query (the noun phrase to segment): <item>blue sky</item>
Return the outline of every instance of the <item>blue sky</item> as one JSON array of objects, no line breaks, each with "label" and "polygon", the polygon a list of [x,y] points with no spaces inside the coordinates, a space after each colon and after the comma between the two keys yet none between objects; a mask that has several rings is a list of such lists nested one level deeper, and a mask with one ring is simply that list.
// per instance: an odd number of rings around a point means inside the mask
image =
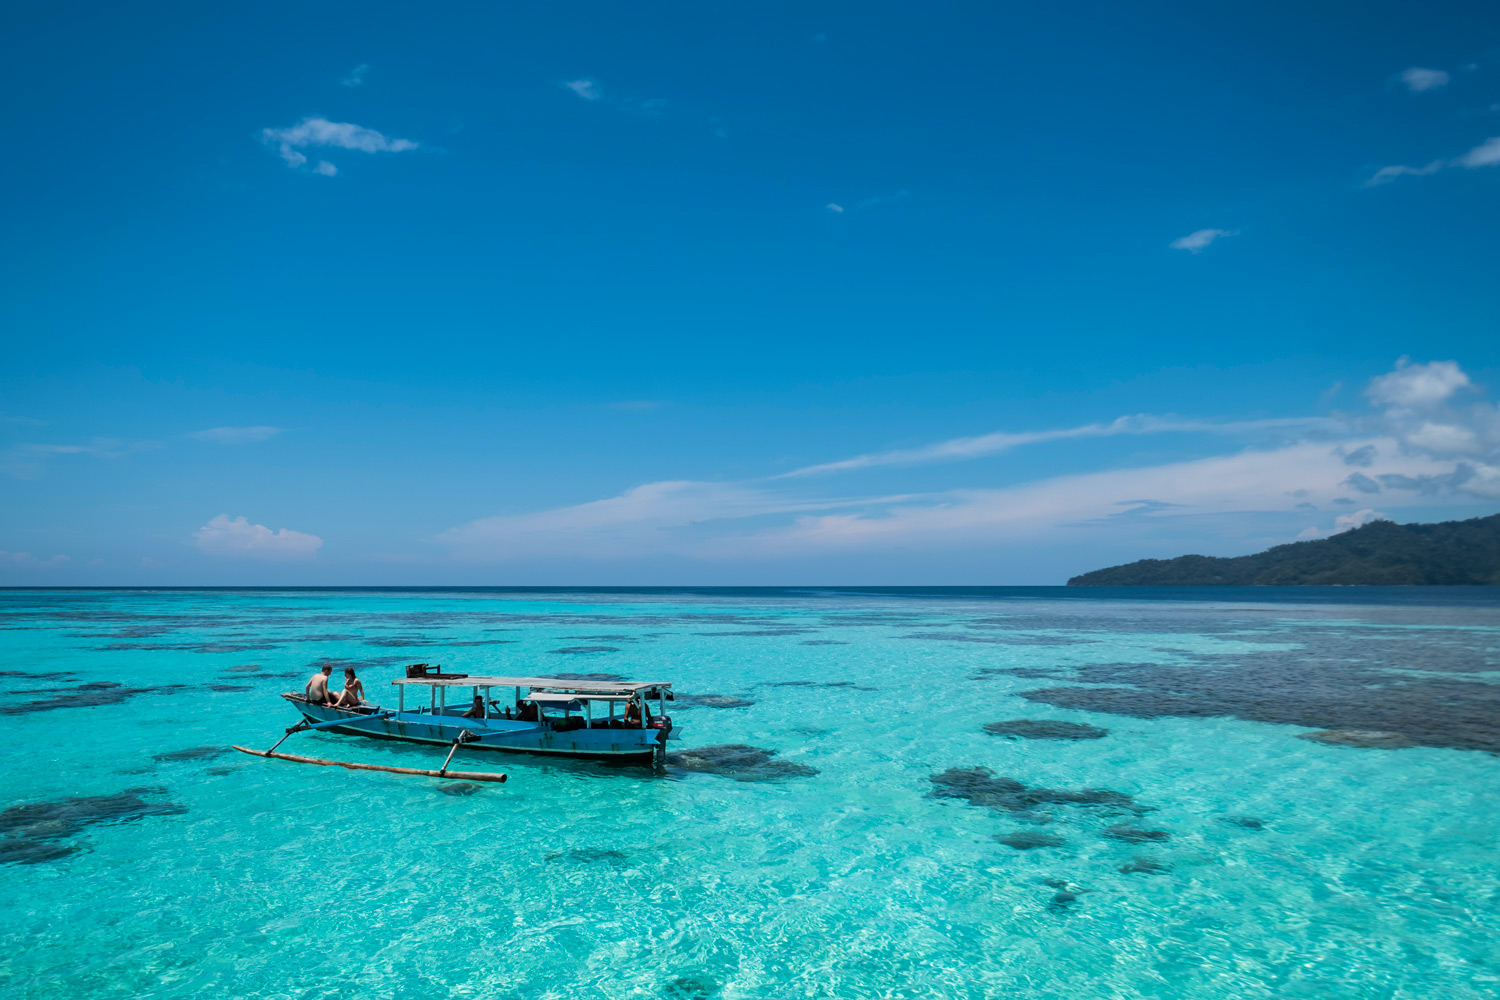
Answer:
[{"label": "blue sky", "polygon": [[1500,229],[1500,9],[1493,4],[1351,4],[572,5],[10,5],[0,23],[8,137],[0,356],[0,584],[502,584],[1055,583],[1095,566],[1184,552],[1237,554],[1385,516],[1408,521],[1472,516],[1500,510],[1496,263]]}]

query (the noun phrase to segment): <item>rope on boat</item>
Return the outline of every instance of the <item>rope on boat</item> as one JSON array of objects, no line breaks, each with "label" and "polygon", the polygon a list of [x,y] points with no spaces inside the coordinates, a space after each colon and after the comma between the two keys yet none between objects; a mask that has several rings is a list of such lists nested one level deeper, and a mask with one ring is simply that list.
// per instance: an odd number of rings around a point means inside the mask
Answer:
[{"label": "rope on boat", "polygon": [[487,772],[440,771],[339,761],[265,751],[234,745],[234,750],[261,757],[324,766],[336,766],[354,770],[365,770],[459,780],[502,783],[508,780],[506,773]]}]

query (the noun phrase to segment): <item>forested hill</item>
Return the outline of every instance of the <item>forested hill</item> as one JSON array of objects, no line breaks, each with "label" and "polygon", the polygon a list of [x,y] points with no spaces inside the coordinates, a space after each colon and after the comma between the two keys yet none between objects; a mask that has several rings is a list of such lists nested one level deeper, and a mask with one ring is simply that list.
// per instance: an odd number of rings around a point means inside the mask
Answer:
[{"label": "forested hill", "polygon": [[1427,524],[1399,524],[1383,520],[1325,539],[1280,545],[1258,554],[1229,558],[1188,555],[1166,560],[1148,559],[1086,573],[1068,580],[1070,586],[1421,585],[1500,584],[1500,516]]}]

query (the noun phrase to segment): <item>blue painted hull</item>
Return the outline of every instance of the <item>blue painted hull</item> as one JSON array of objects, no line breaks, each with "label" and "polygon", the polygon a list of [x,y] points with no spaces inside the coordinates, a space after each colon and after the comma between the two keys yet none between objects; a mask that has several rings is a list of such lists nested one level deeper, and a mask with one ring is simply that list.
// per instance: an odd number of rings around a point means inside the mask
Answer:
[{"label": "blue painted hull", "polygon": [[649,764],[662,754],[667,737],[677,738],[674,730],[609,728],[584,728],[560,731],[549,725],[539,728],[539,723],[504,719],[472,719],[426,711],[406,711],[375,717],[362,712],[309,703],[301,695],[285,694],[285,698],[311,723],[325,723],[347,718],[348,724],[326,727],[325,731],[449,747],[465,731],[479,738],[465,742],[462,751],[481,750],[622,761]]}]

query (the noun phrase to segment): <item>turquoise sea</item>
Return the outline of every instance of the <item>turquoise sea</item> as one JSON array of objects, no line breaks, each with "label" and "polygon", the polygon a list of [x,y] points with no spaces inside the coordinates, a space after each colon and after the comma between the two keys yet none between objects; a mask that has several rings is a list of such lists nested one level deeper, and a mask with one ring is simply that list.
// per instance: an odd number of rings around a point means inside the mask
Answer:
[{"label": "turquoise sea", "polygon": [[[0,998],[204,997],[747,998],[1491,998],[1500,990],[1500,594],[1482,590],[1333,589],[1152,591],[918,590],[184,590],[0,592]],[[664,772],[475,752],[454,765],[507,771],[508,784],[486,785],[297,765],[232,753],[230,743],[268,747],[297,716],[277,693],[297,689],[320,660],[355,664],[374,701],[392,701],[389,683],[409,661],[489,674],[605,673],[672,682],[683,696],[670,709],[684,736]],[[433,768],[438,750],[303,732],[283,749],[315,756]]]}]

